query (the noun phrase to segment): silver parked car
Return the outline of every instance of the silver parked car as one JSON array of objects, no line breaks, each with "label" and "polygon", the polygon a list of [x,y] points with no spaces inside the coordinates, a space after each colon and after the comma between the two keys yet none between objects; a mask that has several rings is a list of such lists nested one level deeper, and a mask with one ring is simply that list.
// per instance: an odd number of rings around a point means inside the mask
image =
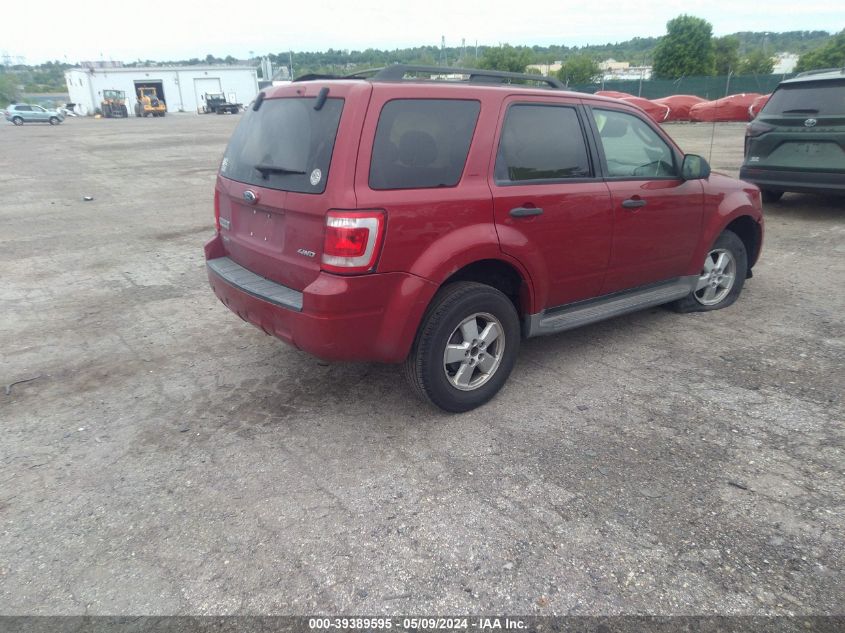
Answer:
[{"label": "silver parked car", "polygon": [[44,122],[52,125],[56,125],[64,121],[65,116],[60,112],[56,110],[48,110],[36,104],[11,104],[4,110],[5,119],[16,125],[23,125],[23,123],[38,122]]}]

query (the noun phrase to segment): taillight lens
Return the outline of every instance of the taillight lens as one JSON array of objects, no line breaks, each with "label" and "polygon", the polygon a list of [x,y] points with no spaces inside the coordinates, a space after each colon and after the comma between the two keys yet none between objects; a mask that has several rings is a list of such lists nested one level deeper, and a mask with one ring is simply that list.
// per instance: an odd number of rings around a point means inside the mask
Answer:
[{"label": "taillight lens", "polygon": [[373,269],[378,258],[385,226],[385,215],[383,211],[329,211],[326,216],[326,226],[322,257],[322,270],[344,274],[368,272]]},{"label": "taillight lens", "polygon": [[216,231],[219,233],[221,229],[220,222],[220,212],[219,191],[215,189],[214,196],[214,216]]},{"label": "taillight lens", "polygon": [[751,139],[758,137],[770,131],[775,129],[775,127],[758,121],[753,121],[747,124],[745,132],[744,155],[748,154]]},{"label": "taillight lens", "polygon": [[774,126],[761,122],[757,121],[753,121],[746,126],[746,131],[745,133],[746,137],[756,137],[761,135],[774,129]]}]

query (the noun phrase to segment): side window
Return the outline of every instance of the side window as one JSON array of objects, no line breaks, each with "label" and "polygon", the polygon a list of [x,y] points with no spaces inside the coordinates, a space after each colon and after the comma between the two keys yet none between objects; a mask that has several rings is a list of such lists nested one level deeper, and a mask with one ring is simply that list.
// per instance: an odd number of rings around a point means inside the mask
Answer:
[{"label": "side window", "polygon": [[568,106],[526,105],[519,104],[509,107],[502,132],[496,161],[495,176],[497,182],[515,182],[541,180],[552,180],[591,177],[591,172],[585,140],[576,110]]},{"label": "side window", "polygon": [[380,115],[374,141],[369,177],[369,184],[372,189],[382,190],[447,187],[455,186],[461,177],[480,110],[480,102],[468,100],[396,99],[385,104]]},{"label": "side window", "polygon": [[36,106],[32,106],[32,110],[36,112],[46,112],[46,111],[43,107],[35,105]]},{"label": "side window", "polygon": [[32,108],[28,105],[19,105],[14,108],[18,111],[32,112]]},{"label": "side window", "polygon": [[664,178],[677,176],[672,150],[649,125],[634,115],[612,110],[593,109],[592,111],[604,151],[608,176],[620,178]]}]

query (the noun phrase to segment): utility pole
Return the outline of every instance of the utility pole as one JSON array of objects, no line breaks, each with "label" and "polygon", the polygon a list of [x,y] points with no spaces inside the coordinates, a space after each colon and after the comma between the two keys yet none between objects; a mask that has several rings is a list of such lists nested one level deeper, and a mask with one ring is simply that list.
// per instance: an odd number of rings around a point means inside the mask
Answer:
[{"label": "utility pole", "polygon": [[441,35],[441,48],[439,64],[441,66],[447,65],[447,62],[445,50],[445,35]]},{"label": "utility pole", "polygon": [[289,50],[289,77],[292,81],[294,79],[292,57],[292,52],[293,51]]}]

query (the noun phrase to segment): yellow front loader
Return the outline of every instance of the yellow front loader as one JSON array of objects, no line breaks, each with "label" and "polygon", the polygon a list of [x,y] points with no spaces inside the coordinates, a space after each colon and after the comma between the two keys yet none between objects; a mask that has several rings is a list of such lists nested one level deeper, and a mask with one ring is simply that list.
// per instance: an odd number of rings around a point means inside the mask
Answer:
[{"label": "yellow front loader", "polygon": [[164,117],[166,113],[166,105],[163,100],[159,99],[156,89],[153,87],[142,87],[138,89],[138,97],[135,106],[135,112],[137,117],[145,117],[151,115],[155,117]]}]

